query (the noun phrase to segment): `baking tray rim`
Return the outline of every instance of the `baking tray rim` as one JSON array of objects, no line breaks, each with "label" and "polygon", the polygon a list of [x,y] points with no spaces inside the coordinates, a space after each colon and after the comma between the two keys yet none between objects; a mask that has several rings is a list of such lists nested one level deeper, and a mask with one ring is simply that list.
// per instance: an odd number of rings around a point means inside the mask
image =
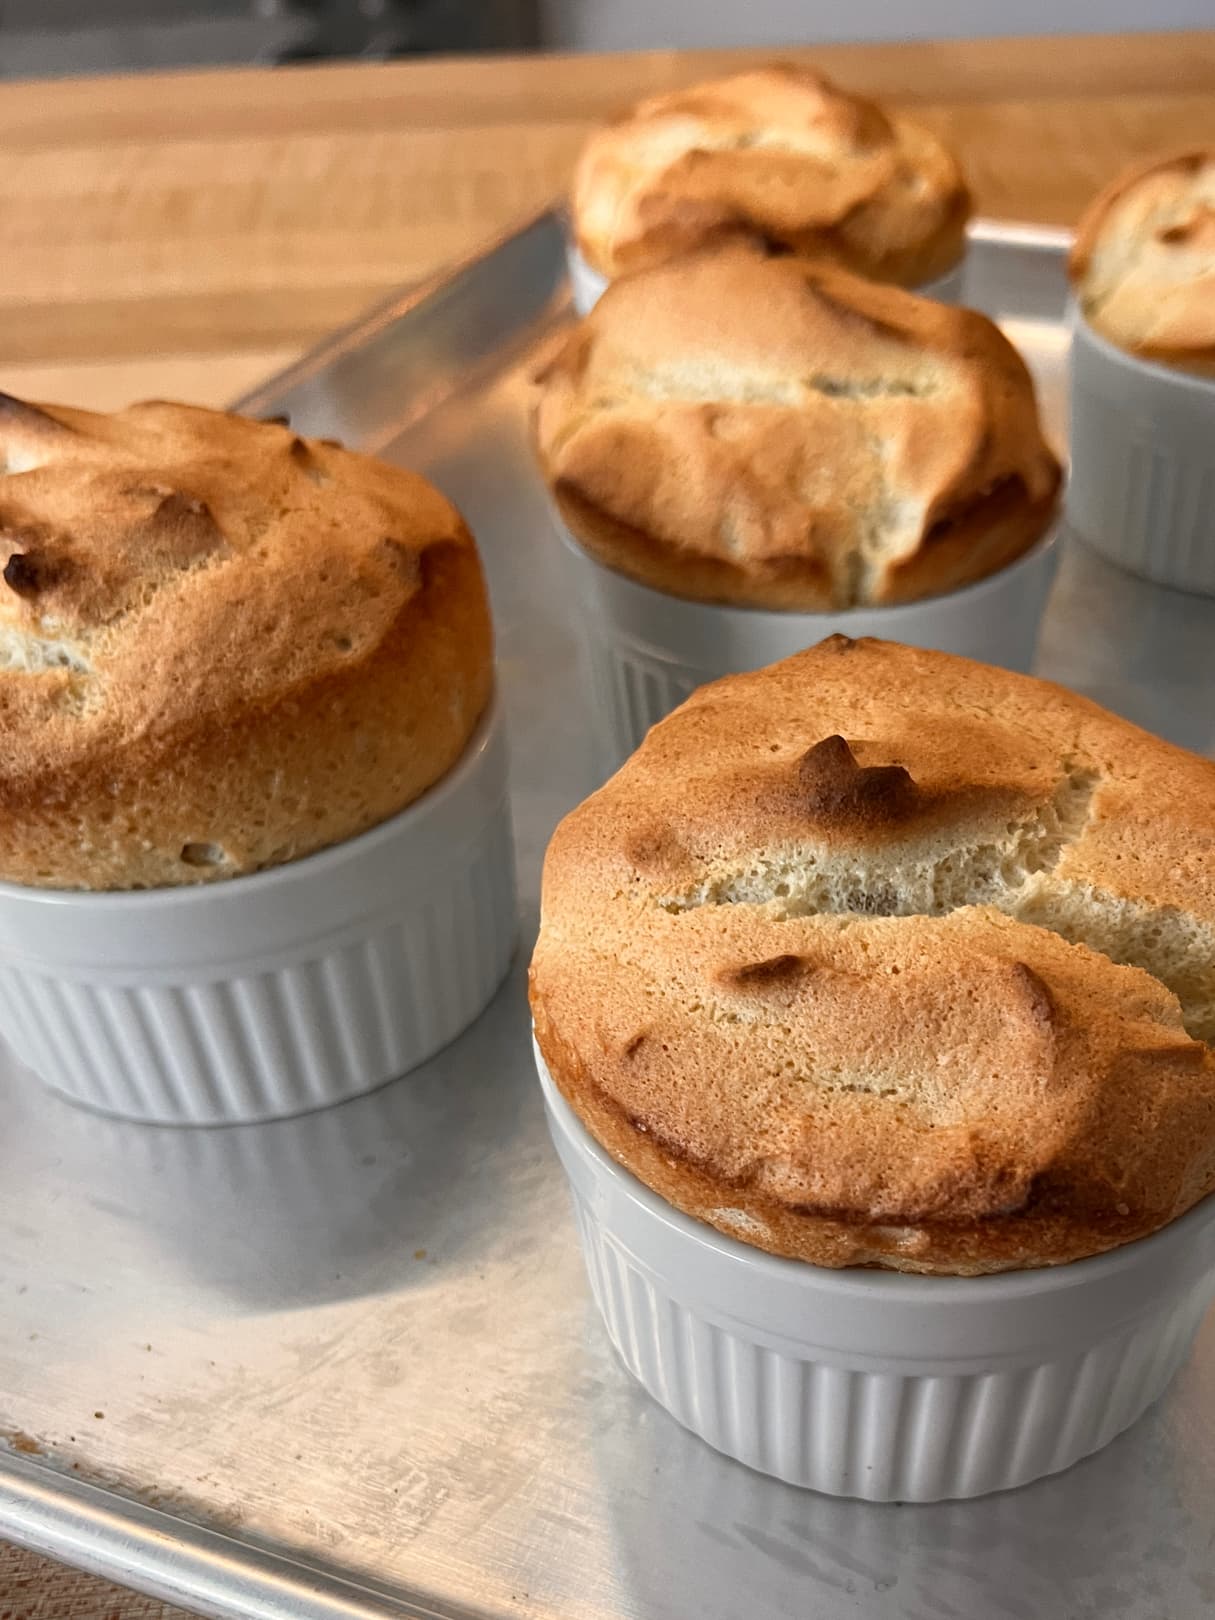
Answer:
[{"label": "baking tray rim", "polygon": [[[565,228],[565,210],[559,203],[534,211],[421,281],[394,292],[318,341],[293,361],[235,400],[229,408],[241,414],[257,414],[289,391],[317,376],[341,357],[370,345],[377,336],[408,316],[458,278],[533,229],[556,222]],[[1063,258],[1073,241],[1073,231],[1065,227],[983,217],[973,219],[968,228],[968,239],[977,244],[1000,246],[1053,258]]]}]

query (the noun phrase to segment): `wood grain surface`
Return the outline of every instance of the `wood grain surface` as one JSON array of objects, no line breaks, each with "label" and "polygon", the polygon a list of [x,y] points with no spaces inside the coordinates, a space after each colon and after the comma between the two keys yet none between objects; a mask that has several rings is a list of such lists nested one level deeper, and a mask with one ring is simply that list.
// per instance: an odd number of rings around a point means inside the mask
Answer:
[{"label": "wood grain surface", "polygon": [[[0,204],[6,260],[0,291],[0,387],[19,394],[104,407],[159,394],[219,405],[391,289],[431,271],[561,192],[586,129],[640,95],[772,53],[713,53],[449,61],[168,75],[0,86]],[[825,48],[806,53],[847,84],[907,109],[956,144],[965,159],[983,214],[1069,224],[1090,195],[1125,164],[1154,151],[1210,138],[1215,79],[1215,37],[1212,33]],[[168,1620],[176,1611],[0,1545],[0,1620]]]}]

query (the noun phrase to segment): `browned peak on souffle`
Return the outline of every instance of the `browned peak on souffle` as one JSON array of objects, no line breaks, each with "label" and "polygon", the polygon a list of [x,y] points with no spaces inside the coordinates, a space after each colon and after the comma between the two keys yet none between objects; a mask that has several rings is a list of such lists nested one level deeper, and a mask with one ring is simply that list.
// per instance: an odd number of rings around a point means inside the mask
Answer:
[{"label": "browned peak on souffle", "polygon": [[356,834],[404,809],[455,764],[488,702],[492,683],[491,631],[484,582],[474,542],[454,508],[420,477],[329,444],[302,439],[283,426],[175,404],[147,402],[109,416],[0,398],[0,879],[60,888],[123,889],[202,882],[285,862]]},{"label": "browned peak on souffle", "polygon": [[769,246],[825,257],[875,279],[913,286],[946,274],[963,255],[970,198],[957,160],[932,133],[842,89],[812,68],[780,64],[652,97],[591,137],[576,169],[571,206],[577,243],[588,263],[609,277],[658,263],[724,237],[745,236]]},{"label": "browned peak on souffle", "polygon": [[1153,1232],[1215,1188],[1215,922],[1215,764],[1167,744],[1062,688],[942,654],[838,636],[769,669],[708,684],[656,728],[620,772],[559,825],[548,852],[530,993],[538,1042],[555,1082],[588,1129],[622,1163],[677,1208],[759,1248],[825,1265],[876,1265],[923,1272],[976,1273],[1070,1261]]},{"label": "browned peak on souffle", "polygon": [[1018,352],[988,318],[801,260],[734,247],[705,252],[614,283],[541,371],[534,427],[539,459],[568,529],[595,559],[650,586],[684,598],[801,611],[905,602],[956,589],[1005,566],[1034,544],[1053,520],[1061,474],[1040,429],[1032,381]]},{"label": "browned peak on souffle", "polygon": [[1093,201],[1079,224],[1069,266],[1076,298],[1087,322],[1109,341],[1139,357],[1215,376],[1215,146],[1154,160],[1119,177]]}]

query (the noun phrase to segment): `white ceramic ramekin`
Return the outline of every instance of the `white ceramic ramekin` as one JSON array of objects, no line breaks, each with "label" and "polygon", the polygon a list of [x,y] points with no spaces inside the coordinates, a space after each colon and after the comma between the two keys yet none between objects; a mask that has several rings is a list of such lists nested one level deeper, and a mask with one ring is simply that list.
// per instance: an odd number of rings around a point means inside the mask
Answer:
[{"label": "white ceramic ramekin", "polygon": [[583,615],[583,629],[592,686],[596,735],[605,768],[615,768],[639,746],[649,728],[685,700],[699,685],[725,675],[753,670],[789,656],[837,632],[853,637],[872,636],[959,654],[1017,671],[1028,671],[1034,660],[1041,619],[1057,564],[1058,545],[1054,530],[1009,567],[956,591],[917,602],[884,607],[863,607],[823,613],[795,613],[692,602],[652,589],[594,561],[557,521]]},{"label": "white ceramic ramekin", "polygon": [[284,1116],[342,1101],[417,1066],[458,1034],[482,1011],[506,973],[515,940],[515,906],[504,725],[495,703],[454,768],[413,806],[369,832],[296,862],[213,885],[132,893],[76,893],[0,884],[0,1030],[20,1058],[48,1085],[75,1101],[121,1117],[174,1124],[213,1124]]},{"label": "white ceramic ramekin", "polygon": [[1079,534],[1111,562],[1145,578],[1186,591],[1215,595],[1215,379],[1193,375],[1128,355],[1096,332],[1072,306],[1070,470],[1067,515]]},{"label": "white ceramic ramekin", "polygon": [[1072,1265],[974,1278],[924,1277],[873,1270],[833,1270],[781,1259],[736,1242],[674,1210],[601,1151],[562,1099],[537,1054],[551,1132],[571,1187],[590,1284],[610,1338],[626,1367],[679,1422],[734,1459],[793,1484],[873,1501],[921,1502],[983,1495],[1058,1471],[1104,1446],[1158,1398],[1184,1360],[1215,1290],[1215,1197],[1148,1239]]},{"label": "white ceramic ramekin", "polygon": [[[586,315],[594,306],[608,285],[608,278],[589,264],[572,241],[567,241],[566,254],[572,299],[575,310],[579,315]],[[964,298],[966,255],[947,274],[912,289],[922,296],[946,303],[961,303]]]}]

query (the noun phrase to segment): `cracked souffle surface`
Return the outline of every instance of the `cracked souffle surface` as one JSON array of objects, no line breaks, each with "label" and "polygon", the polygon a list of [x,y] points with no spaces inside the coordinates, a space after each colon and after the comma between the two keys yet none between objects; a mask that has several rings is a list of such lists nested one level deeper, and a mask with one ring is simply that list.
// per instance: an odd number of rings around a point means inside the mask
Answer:
[{"label": "cracked souffle surface", "polygon": [[1215,146],[1159,158],[1119,177],[1091,203],[1079,225],[1068,263],[1075,297],[1087,322],[1106,339],[1133,355],[1215,378]]},{"label": "cracked souffle surface", "polygon": [[1061,472],[1041,433],[1032,381],[1015,348],[989,319],[816,264],[735,246],[705,252],[613,284],[539,374],[534,434],[540,463],[569,532],[596,560],[659,590],[696,600],[806,611],[911,601],[957,589],[1009,564],[1041,538],[1055,515]]},{"label": "cracked souffle surface", "polygon": [[538,1044],[555,1082],[597,1141],[675,1207],[759,1248],[829,1266],[876,1265],[923,1272],[972,1273],[1068,1262],[1155,1231],[1215,1189],[1215,885],[1215,763],[1170,746],[1063,689],[942,654],[838,636],[769,669],[709,684],[654,729],[624,769],[559,825],[548,852],[530,994]]},{"label": "cracked souffle surface", "polygon": [[811,67],[777,64],[650,98],[591,137],[580,158],[572,189],[571,210],[578,247],[589,264],[610,278],[665,261],[711,242],[742,237],[769,247],[825,258],[874,279],[912,287],[946,274],[963,255],[971,200],[956,158],[931,132],[841,89]]},{"label": "cracked souffle surface", "polygon": [[304,440],[282,425],[172,404],[150,402],[108,416],[0,398],[0,878],[27,885],[87,889],[128,889],[203,882],[280,864],[361,832],[405,808],[456,763],[490,698],[493,649],[487,599],[475,544],[455,509],[422,478],[323,442]]}]

